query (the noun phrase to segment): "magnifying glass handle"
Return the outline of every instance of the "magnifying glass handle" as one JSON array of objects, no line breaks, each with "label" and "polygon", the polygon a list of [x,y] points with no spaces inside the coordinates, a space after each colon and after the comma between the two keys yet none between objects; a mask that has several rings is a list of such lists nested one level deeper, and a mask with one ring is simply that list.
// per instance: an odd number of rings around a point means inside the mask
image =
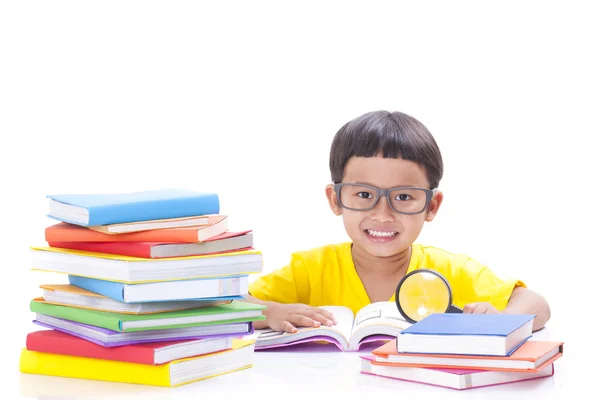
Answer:
[{"label": "magnifying glass handle", "polygon": [[448,308],[447,313],[463,313],[463,310],[460,308],[454,305],[450,305],[449,310]]}]

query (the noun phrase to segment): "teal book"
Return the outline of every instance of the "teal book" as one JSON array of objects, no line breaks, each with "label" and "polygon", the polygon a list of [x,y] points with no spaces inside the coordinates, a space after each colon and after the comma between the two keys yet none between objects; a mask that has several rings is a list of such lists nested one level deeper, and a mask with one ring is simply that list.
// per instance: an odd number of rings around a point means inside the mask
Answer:
[{"label": "teal book", "polygon": [[84,226],[95,226],[133,222],[188,217],[213,214],[218,214],[220,209],[219,196],[215,193],[209,193],[178,189],[160,189],[127,193],[97,194],[55,194],[46,196],[49,200],[49,217],[61,221]]},{"label": "teal book", "polygon": [[209,307],[142,315],[117,313],[92,310],[46,303],[40,299],[35,299],[30,302],[30,310],[35,313],[107,329],[117,332],[129,332],[188,327],[238,323],[259,321],[266,319],[262,314],[263,306],[241,301],[234,301],[228,304]]}]

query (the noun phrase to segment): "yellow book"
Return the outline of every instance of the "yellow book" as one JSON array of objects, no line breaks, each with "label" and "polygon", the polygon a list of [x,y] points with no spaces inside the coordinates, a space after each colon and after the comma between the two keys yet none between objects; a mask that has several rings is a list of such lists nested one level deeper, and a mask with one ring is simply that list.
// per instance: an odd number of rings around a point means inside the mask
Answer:
[{"label": "yellow book", "polygon": [[213,254],[176,257],[170,257],[166,260],[162,259],[143,258],[130,256],[86,251],[46,246],[31,246],[30,249],[34,251],[43,251],[62,254],[75,255],[94,258],[133,262],[150,263],[155,263],[157,264],[166,261],[188,260],[197,259],[213,259],[221,257],[233,257],[245,255],[261,255],[260,251],[255,249],[249,250],[243,250],[232,252],[226,252]]},{"label": "yellow book", "polygon": [[161,365],[150,365],[47,353],[30,351],[26,349],[22,350],[20,361],[20,371],[24,373],[105,381],[169,387],[178,386],[246,369],[252,367],[252,359],[254,352],[254,340],[234,340],[232,349],[215,353],[177,360]]}]

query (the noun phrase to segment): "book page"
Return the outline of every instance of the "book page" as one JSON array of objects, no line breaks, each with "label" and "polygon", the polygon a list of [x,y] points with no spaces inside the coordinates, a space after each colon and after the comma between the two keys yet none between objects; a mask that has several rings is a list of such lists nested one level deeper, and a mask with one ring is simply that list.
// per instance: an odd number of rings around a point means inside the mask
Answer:
[{"label": "book page", "polygon": [[374,328],[377,326],[391,326],[402,330],[412,325],[404,319],[398,310],[394,302],[379,302],[367,305],[358,312],[356,316],[353,329],[352,334],[360,330],[368,328]]},{"label": "book page", "polygon": [[354,321],[354,316],[351,310],[345,307],[337,306],[324,306],[319,308],[325,309],[333,314],[337,320],[337,324],[330,327],[323,325],[319,328],[305,327],[298,327],[298,332],[294,334],[266,329],[257,330],[255,336],[258,345],[260,341],[270,341],[275,340],[281,343],[294,341],[299,336],[305,337],[318,336],[326,336],[328,331],[333,331],[339,333],[347,342],[349,340]]},{"label": "book page", "polygon": [[337,320],[337,324],[332,326],[331,328],[325,327],[323,328],[329,329],[338,330],[349,342],[354,323],[354,315],[350,309],[345,307],[339,306],[324,306],[322,307],[318,307],[328,311],[332,313]]}]

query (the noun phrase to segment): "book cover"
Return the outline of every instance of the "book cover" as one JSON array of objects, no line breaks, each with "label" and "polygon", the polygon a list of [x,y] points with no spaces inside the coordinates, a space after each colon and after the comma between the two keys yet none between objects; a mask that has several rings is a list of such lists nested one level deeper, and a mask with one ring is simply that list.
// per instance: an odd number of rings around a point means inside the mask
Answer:
[{"label": "book cover", "polygon": [[442,313],[440,314],[432,314],[412,325],[400,333],[402,335],[433,335],[470,336],[507,336],[521,327],[533,319],[534,315],[512,314],[474,314]]},{"label": "book cover", "polygon": [[172,258],[178,256],[153,256],[153,249],[157,249],[163,247],[179,247],[186,250],[185,256],[217,254],[252,249],[253,241],[252,235],[247,242],[248,246],[230,248],[223,251],[205,251],[217,246],[211,246],[210,244],[220,240],[225,241],[229,239],[243,236],[251,232],[250,230],[238,232],[227,232],[205,240],[204,242],[167,242],[163,241],[155,242],[139,242],[117,241],[110,241],[106,242],[94,241],[85,242],[81,241],[61,242],[48,242],[49,247],[77,250],[96,253],[102,253],[120,255],[141,258]]},{"label": "book cover", "polygon": [[129,193],[93,194],[54,194],[46,196],[51,200],[49,217],[62,221],[84,226],[91,226],[185,217],[209,214],[218,214],[220,209],[219,196],[214,193],[205,193],[187,190],[170,188]]},{"label": "book cover", "polygon": [[[31,351],[101,359],[153,365],[165,362],[158,362],[157,351],[168,350],[172,348],[178,348],[179,353],[186,347],[190,349],[186,353],[196,356],[213,352],[226,350],[231,338],[226,337],[218,338],[175,340],[161,342],[144,343],[112,347],[104,347],[73,335],[53,330],[29,332],[26,338],[26,349]],[[171,355],[171,361],[175,356]],[[177,358],[185,358],[181,356]]]},{"label": "book cover", "polygon": [[[25,373],[106,381],[172,387],[248,368],[252,366],[253,343],[248,341],[236,340],[232,349],[221,352],[177,360],[161,365],[150,365],[66,355],[30,351],[24,348],[21,353],[19,367],[20,371]],[[205,358],[205,362],[200,361]]]},{"label": "book cover", "polygon": [[397,337],[396,342],[398,351],[408,353],[436,353],[474,355],[510,355],[531,337],[534,315],[506,314],[475,314],[450,313],[446,314],[431,314],[401,332]]},{"label": "book cover", "polygon": [[[373,361],[374,365],[405,367],[437,368],[450,369],[464,369],[491,370],[521,372],[537,372],[559,359],[563,354],[563,342],[551,341],[538,341],[530,340],[526,342],[513,353],[507,356],[494,356],[447,354],[413,353],[399,353],[396,349],[396,341],[392,340],[371,352],[376,357]],[[540,364],[536,367],[536,362]]]},{"label": "book cover", "polygon": [[[104,328],[119,332],[129,332],[164,329],[169,328],[177,328],[223,324],[230,324],[240,322],[252,322],[266,319],[260,312],[266,307],[246,302],[238,301],[218,306],[161,313],[157,314],[126,314],[91,310],[50,304],[34,300],[30,304],[30,310],[36,313]],[[257,316],[238,318],[227,318],[228,315],[236,313],[245,313],[250,311]],[[153,326],[139,326],[134,322],[160,320],[161,325]],[[213,316],[207,321],[190,323],[181,321],[187,321],[192,317],[203,317]],[[133,322],[132,327],[127,327],[127,322]]]},{"label": "book cover", "polygon": [[[115,234],[108,234],[96,231],[84,226],[80,226],[62,222],[45,228],[45,240],[49,243],[72,242],[102,242],[106,243],[125,242],[161,242],[184,243],[199,243],[210,239],[226,232],[228,227],[227,218],[217,224],[164,229],[156,229],[134,232]],[[208,231],[213,227],[222,228],[213,235],[204,235],[202,231]]]},{"label": "book cover", "polygon": [[220,277],[174,281],[131,284],[85,277],[69,275],[69,284],[110,298],[117,301],[129,303],[167,301],[216,300],[231,300],[247,294],[247,285],[248,275],[239,275]]},{"label": "book cover", "polygon": [[251,322],[243,323],[223,324],[207,326],[165,329],[134,332],[119,332],[100,327],[95,326],[59,318],[51,317],[39,314],[37,319],[33,320],[34,324],[44,328],[51,329],[81,338],[104,347],[114,347],[144,343],[155,343],[176,340],[203,339],[230,336],[236,336],[241,337],[254,334],[253,324]]}]

